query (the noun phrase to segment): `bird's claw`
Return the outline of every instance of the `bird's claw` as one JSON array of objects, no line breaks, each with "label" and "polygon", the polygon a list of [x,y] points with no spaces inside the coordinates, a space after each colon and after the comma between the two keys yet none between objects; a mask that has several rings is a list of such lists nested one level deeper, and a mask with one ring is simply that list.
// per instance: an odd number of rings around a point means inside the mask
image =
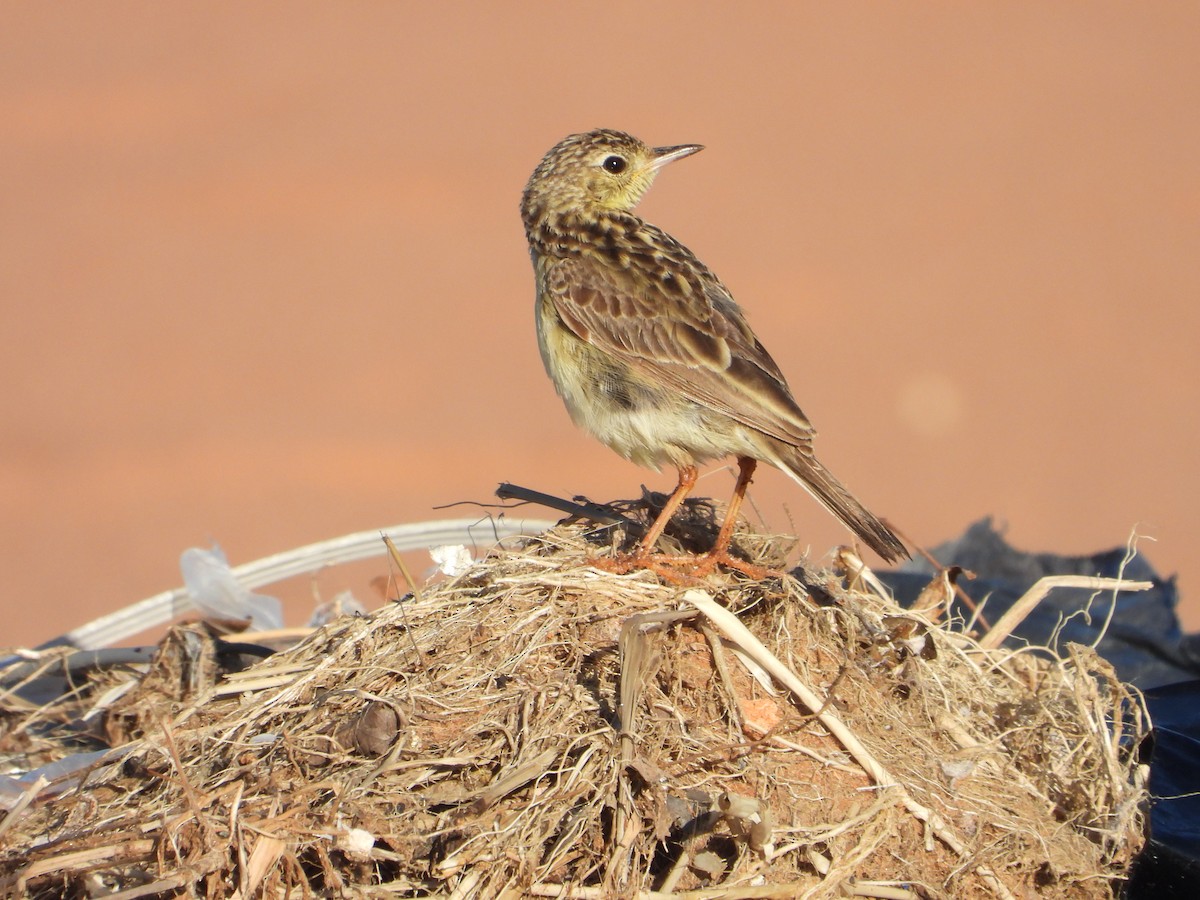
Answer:
[{"label": "bird's claw", "polygon": [[728,551],[713,551],[699,555],[677,555],[658,553],[637,552],[638,553],[592,559],[592,565],[600,569],[618,574],[626,574],[638,570],[649,570],[671,583],[680,585],[700,583],[720,566],[735,570],[755,580],[763,580],[770,577],[777,577],[783,574],[732,556]]}]

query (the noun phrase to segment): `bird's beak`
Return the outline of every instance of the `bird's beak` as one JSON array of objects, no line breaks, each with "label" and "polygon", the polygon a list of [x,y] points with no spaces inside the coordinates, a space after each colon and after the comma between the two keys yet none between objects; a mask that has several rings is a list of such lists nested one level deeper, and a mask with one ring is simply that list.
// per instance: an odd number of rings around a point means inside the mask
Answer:
[{"label": "bird's beak", "polygon": [[676,146],[653,148],[654,158],[650,165],[651,169],[656,170],[674,161],[691,155],[704,149],[704,145],[692,144],[685,144]]}]

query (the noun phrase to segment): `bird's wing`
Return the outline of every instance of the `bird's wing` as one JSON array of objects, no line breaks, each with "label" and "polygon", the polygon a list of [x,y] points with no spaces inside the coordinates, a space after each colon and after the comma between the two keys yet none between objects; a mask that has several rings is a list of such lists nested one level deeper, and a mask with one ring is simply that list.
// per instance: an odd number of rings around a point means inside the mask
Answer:
[{"label": "bird's wing", "polygon": [[815,431],[793,398],[781,371],[751,330],[731,296],[718,279],[677,242],[663,234],[669,244],[659,244],[639,265],[618,267],[595,258],[575,257],[551,261],[545,273],[545,288],[565,326],[584,341],[617,357],[647,378],[765,434],[806,450]]}]

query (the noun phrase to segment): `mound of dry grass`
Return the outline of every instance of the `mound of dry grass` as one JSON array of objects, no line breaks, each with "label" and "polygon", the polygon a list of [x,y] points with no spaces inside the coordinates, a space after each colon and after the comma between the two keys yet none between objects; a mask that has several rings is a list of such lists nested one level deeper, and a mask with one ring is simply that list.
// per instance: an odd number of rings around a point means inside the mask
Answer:
[{"label": "mound of dry grass", "polygon": [[[736,573],[712,575],[701,584],[669,584],[647,571],[615,576],[588,563],[603,552],[582,525],[563,525],[517,551],[498,550],[456,578],[421,590],[367,618],[343,619],[244,671],[218,675],[211,637],[195,625],[171,632],[148,671],[135,673],[129,690],[89,720],[113,748],[78,785],[51,797],[31,790],[0,825],[0,892],[35,897],[144,896],[655,897],[1108,897],[1141,844],[1142,781],[1132,751],[1148,727],[1141,703],[1090,650],[1073,647],[1066,658],[988,648],[832,571],[754,581]],[[113,685],[87,684],[50,714],[4,701],[8,753],[38,763],[72,751],[66,728]],[[784,548],[778,539],[742,535],[742,548],[759,563],[779,566]]]}]

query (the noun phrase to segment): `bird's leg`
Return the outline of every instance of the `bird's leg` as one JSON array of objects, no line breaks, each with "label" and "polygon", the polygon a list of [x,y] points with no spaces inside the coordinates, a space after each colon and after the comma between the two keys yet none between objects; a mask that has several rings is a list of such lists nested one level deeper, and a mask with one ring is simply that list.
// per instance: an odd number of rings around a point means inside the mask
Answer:
[{"label": "bird's leg", "polygon": [[757,460],[749,457],[738,457],[739,473],[726,515],[712,549],[701,556],[692,568],[692,574],[697,576],[706,575],[720,565],[735,569],[752,578],[759,580],[778,574],[762,566],[733,557],[729,552],[729,547],[736,525],[741,505],[757,465]]},{"label": "bird's leg", "polygon": [[696,484],[696,466],[679,468],[679,484],[663,506],[662,510],[638,546],[634,556],[595,561],[603,568],[611,571],[626,572],[636,569],[650,569],[670,581],[678,584],[693,583],[720,565],[735,569],[752,578],[763,578],[774,574],[768,569],[730,556],[730,544],[745,494],[758,463],[747,456],[738,457],[738,477],[729,506],[712,550],[697,556],[671,556],[654,552],[654,544],[662,536],[662,531]]},{"label": "bird's leg", "polygon": [[678,482],[676,488],[665,503],[661,511],[640,543],[638,556],[647,557],[652,553],[654,546],[672,517],[682,503],[690,493],[698,479],[698,469],[694,466],[683,466],[678,469]]},{"label": "bird's leg", "polygon": [[595,564],[608,570],[624,573],[640,568],[650,569],[669,581],[680,584],[697,583],[699,578],[710,573],[720,564],[760,580],[776,573],[761,566],[732,557],[728,551],[742,502],[757,464],[756,460],[748,457],[739,457],[739,474],[727,513],[712,549],[701,556],[675,556],[654,553],[654,546],[669,521],[695,485],[698,473],[694,466],[680,467],[678,485],[643,539],[634,555],[605,560],[596,560]]},{"label": "bird's leg", "polygon": [[719,558],[723,561],[728,558],[728,547],[733,535],[739,513],[746,491],[751,483],[752,477],[758,463],[753,457],[738,457],[739,475],[727,511],[725,518],[713,547],[708,555]]},{"label": "bird's leg", "polygon": [[654,554],[654,547],[672,517],[694,487],[698,477],[697,467],[689,466],[678,467],[678,483],[632,555],[622,555],[614,558],[594,560],[594,564],[601,568],[623,574],[638,568],[648,568],[660,573],[670,580],[677,580],[669,570],[672,565],[677,566],[684,562],[683,558]]}]

